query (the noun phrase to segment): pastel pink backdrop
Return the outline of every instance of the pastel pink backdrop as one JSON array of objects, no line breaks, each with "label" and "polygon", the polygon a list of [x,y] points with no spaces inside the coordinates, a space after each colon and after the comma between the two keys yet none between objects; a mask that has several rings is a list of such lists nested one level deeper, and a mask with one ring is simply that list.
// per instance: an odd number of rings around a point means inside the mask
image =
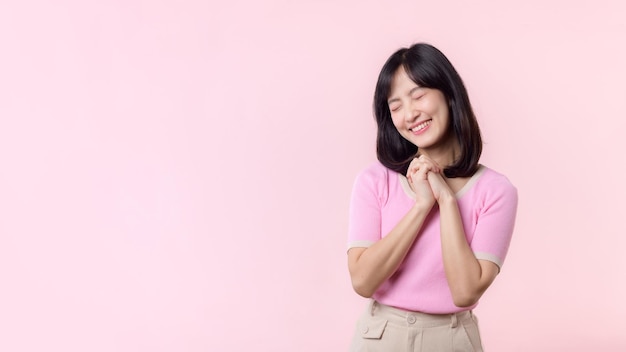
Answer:
[{"label": "pastel pink backdrop", "polygon": [[377,73],[386,58],[399,47],[426,40],[444,50],[465,79],[486,141],[482,162],[508,175],[520,193],[519,215],[511,250],[502,272],[477,309],[487,351],[623,351],[626,347],[623,321],[626,311],[623,198],[626,190],[622,176],[626,129],[625,10],[620,1],[542,1],[506,2],[477,1],[145,1],[20,1],[0,5],[0,351],[346,351],[355,321],[366,302],[352,291],[346,266],[347,207],[355,173],[374,160],[375,126],[369,109]]}]

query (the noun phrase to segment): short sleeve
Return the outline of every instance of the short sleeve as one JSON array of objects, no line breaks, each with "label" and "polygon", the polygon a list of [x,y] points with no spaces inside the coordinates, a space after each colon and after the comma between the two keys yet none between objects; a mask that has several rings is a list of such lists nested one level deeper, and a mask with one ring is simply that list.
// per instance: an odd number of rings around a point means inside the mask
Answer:
[{"label": "short sleeve", "polygon": [[374,243],[381,239],[381,210],[384,199],[384,186],[387,175],[383,166],[377,166],[375,165],[359,173],[354,183],[351,198],[349,211],[348,242],[348,249],[356,247],[369,247]]},{"label": "short sleeve", "polygon": [[517,190],[504,176],[502,179],[494,180],[486,185],[487,189],[483,206],[479,214],[473,238],[471,243],[471,247],[477,259],[489,260],[493,262],[501,268],[507,254],[513,233],[517,210],[518,199]]}]

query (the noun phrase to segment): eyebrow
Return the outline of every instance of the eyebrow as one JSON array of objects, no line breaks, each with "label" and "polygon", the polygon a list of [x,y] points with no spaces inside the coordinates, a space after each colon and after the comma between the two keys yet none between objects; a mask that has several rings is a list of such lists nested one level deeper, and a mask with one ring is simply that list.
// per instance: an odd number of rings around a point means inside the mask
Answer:
[{"label": "eyebrow", "polygon": [[[410,90],[407,95],[409,96],[413,94],[414,92],[422,87],[418,85]],[[400,100],[400,98],[392,98],[387,101],[388,104],[390,104],[392,103]]]}]

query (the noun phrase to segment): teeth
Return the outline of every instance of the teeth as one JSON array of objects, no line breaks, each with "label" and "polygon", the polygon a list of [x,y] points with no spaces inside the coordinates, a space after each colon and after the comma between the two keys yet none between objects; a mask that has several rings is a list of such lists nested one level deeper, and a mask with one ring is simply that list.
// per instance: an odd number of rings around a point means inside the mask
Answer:
[{"label": "teeth", "polygon": [[430,124],[432,120],[428,120],[413,128],[412,131],[416,132],[424,128]]}]

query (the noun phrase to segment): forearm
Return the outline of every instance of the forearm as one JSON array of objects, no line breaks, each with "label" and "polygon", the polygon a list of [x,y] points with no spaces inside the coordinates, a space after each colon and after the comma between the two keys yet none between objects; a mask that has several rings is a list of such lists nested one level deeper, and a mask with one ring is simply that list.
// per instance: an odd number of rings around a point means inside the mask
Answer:
[{"label": "forearm", "polygon": [[454,302],[457,306],[470,306],[474,304],[482,294],[491,281],[482,275],[482,268],[475,256],[467,241],[462,221],[456,199],[453,195],[443,196],[439,203],[441,222],[441,241],[444,267],[447,279],[452,295]]},{"label": "forearm", "polygon": [[430,208],[415,205],[392,230],[391,232],[368,248],[361,251],[356,255],[349,256],[349,267],[353,286],[356,292],[365,297],[371,297],[384,281],[394,274],[403,261],[416,238],[419,231],[423,224],[425,219],[429,212]]}]

